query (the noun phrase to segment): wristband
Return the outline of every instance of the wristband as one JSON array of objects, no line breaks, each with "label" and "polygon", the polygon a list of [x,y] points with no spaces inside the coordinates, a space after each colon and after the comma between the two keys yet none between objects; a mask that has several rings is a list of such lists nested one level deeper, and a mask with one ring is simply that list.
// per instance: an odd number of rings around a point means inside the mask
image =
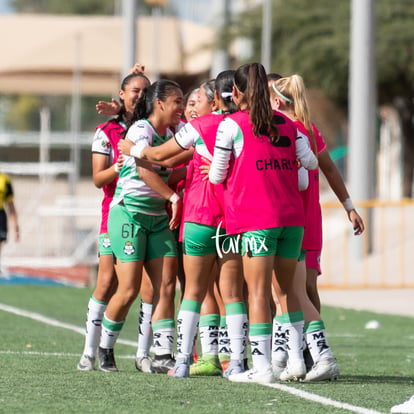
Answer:
[{"label": "wristband", "polygon": [[142,149],[141,149],[136,145],[135,145],[131,147],[130,151],[130,155],[136,158],[140,159],[142,154]]},{"label": "wristband", "polygon": [[119,174],[120,169],[117,163],[114,164],[114,169],[117,174]]},{"label": "wristband", "polygon": [[177,193],[173,193],[169,198],[169,200],[171,203],[175,203],[179,201],[180,199],[179,195]]},{"label": "wristband", "polygon": [[346,211],[349,212],[355,209],[353,204],[351,198],[346,198],[342,203]]}]

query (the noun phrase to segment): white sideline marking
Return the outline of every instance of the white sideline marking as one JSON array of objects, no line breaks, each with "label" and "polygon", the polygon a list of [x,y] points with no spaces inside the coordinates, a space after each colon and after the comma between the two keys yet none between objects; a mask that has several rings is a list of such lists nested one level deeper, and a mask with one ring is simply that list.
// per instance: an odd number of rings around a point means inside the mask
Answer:
[{"label": "white sideline marking", "polygon": [[[384,414],[377,411],[340,402],[324,397],[304,391],[281,384],[274,383],[272,384],[264,384],[266,386],[284,391],[296,396],[325,405],[348,410],[360,414]],[[74,331],[75,332],[84,335],[84,328],[81,328],[74,325],[61,322],[55,319],[49,318],[39,314],[23,310],[11,306],[5,305],[0,303],[0,310],[29,318],[49,325]],[[31,352],[31,351],[24,352],[0,351],[0,354],[14,354],[43,355],[66,356],[78,356],[78,354],[52,353]],[[136,347],[136,342],[127,340],[118,339],[117,342]],[[124,356],[124,358],[132,358],[129,356]]]},{"label": "white sideline marking", "polygon": [[269,387],[278,389],[282,391],[287,392],[298,397],[319,403],[323,405],[330,406],[351,411],[360,414],[384,414],[374,410],[352,405],[334,400],[314,394],[299,389],[293,388],[282,384],[274,383],[272,384],[263,384]]},{"label": "white sideline marking", "polygon": [[[60,328],[64,328],[75,332],[84,335],[85,333],[85,328],[81,328],[74,325],[61,322],[55,319],[49,318],[37,313],[27,311],[0,303],[0,310],[15,314],[19,316],[23,316],[46,324]],[[122,339],[118,339],[117,342],[122,344],[131,346],[136,347],[136,342]]]}]

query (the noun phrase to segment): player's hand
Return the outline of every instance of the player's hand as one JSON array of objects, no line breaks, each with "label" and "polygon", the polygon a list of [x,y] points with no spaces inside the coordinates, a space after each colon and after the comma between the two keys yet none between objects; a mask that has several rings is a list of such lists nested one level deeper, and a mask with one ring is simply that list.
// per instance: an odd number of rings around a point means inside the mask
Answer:
[{"label": "player's hand", "polygon": [[203,180],[204,181],[208,180],[209,178],[209,173],[211,165],[211,161],[204,157],[202,157],[202,159],[204,163],[199,167],[200,169],[200,173],[204,175]]},{"label": "player's hand", "polygon": [[176,203],[171,203],[171,218],[169,224],[170,231],[171,230],[175,230],[180,225],[182,209],[182,201],[180,197],[179,199]]},{"label": "player's hand", "polygon": [[122,106],[121,105],[117,100],[113,99],[112,100],[111,102],[103,101],[99,101],[97,105],[96,104],[96,109],[100,115],[101,114],[108,116],[113,116],[117,115],[120,111]]},{"label": "player's hand", "polygon": [[129,71],[127,75],[138,74],[144,74],[145,66],[139,63],[135,63],[135,65]]},{"label": "player's hand", "polygon": [[118,144],[118,148],[121,153],[126,155],[130,155],[130,151],[133,146],[135,145],[131,140],[127,139],[121,139]]},{"label": "player's hand", "polygon": [[362,219],[356,211],[354,208],[353,210],[349,211],[348,214],[349,219],[351,222],[353,227],[354,233],[354,235],[359,235],[363,233],[364,229],[365,229],[364,224]]}]

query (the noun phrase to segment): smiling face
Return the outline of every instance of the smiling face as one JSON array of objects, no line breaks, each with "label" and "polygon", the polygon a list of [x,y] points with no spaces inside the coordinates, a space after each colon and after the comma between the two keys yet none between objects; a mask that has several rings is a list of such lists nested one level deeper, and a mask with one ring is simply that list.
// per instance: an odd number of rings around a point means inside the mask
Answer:
[{"label": "smiling face", "polygon": [[181,89],[177,88],[172,88],[170,92],[165,101],[160,101],[160,108],[162,111],[164,120],[167,125],[174,126],[178,125],[181,120],[181,116],[184,110],[184,99],[183,94]]},{"label": "smiling face", "polygon": [[133,112],[135,104],[139,98],[141,94],[143,89],[149,85],[148,81],[142,77],[132,77],[129,82],[125,86],[123,91],[122,88],[119,92],[119,97],[124,103],[125,108],[126,112],[131,113]]},{"label": "smiling face", "polygon": [[198,91],[193,91],[189,96],[187,102],[187,104],[184,111],[184,116],[187,121],[190,121],[198,116],[197,107],[198,97],[199,91],[197,90]]}]

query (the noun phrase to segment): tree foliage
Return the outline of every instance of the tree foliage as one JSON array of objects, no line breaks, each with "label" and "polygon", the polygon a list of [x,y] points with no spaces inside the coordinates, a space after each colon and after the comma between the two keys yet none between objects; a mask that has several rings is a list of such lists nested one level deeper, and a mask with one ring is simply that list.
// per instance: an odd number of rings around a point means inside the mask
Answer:
[{"label": "tree foliage", "polygon": [[[314,0],[310,3],[305,0],[273,0],[272,5],[273,24],[272,29],[272,65],[271,70],[285,74],[301,73],[308,87],[319,88],[339,106],[346,109],[348,101],[351,7],[351,1]],[[411,196],[412,180],[414,165],[414,93],[414,0],[378,0],[374,2],[376,21],[376,59],[378,103],[393,105],[400,113],[404,135],[404,196]],[[250,37],[253,41],[255,54],[252,59],[260,61],[262,21],[262,6],[243,14],[234,22],[233,31],[234,36]]]}]

